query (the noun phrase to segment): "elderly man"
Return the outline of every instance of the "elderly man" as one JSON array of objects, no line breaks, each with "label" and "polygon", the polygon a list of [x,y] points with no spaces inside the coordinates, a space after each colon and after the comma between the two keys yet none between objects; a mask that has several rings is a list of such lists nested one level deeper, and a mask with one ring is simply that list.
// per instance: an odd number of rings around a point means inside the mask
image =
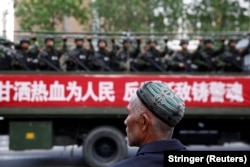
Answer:
[{"label": "elderly man", "polygon": [[180,143],[177,139],[172,139],[172,136],[174,128],[182,118],[184,114],[185,105],[183,100],[179,97],[171,90],[168,87],[165,83],[158,81],[150,81],[145,83],[137,90],[136,94],[131,98],[130,102],[127,107],[128,116],[124,122],[127,127],[126,130],[130,146],[136,146],[140,147],[135,157],[122,161],[114,165],[114,167],[156,167],[164,165],[164,151],[177,151],[186,150],[185,146]]}]

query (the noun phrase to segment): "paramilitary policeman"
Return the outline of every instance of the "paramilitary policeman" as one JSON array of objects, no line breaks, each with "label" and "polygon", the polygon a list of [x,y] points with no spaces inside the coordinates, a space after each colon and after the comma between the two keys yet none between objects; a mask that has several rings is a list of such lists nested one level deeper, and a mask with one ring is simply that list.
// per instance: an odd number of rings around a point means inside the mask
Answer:
[{"label": "paramilitary policeman", "polygon": [[157,44],[157,42],[154,38],[150,38],[147,40],[147,44],[148,48],[145,52],[146,53],[142,53],[139,59],[140,63],[140,67],[139,67],[141,71],[165,71],[165,68],[163,63],[162,62],[163,54],[156,48]]},{"label": "paramilitary policeman", "polygon": [[38,60],[37,55],[31,53],[29,48],[30,46],[30,39],[28,37],[24,37],[19,40],[20,46],[20,47],[17,51],[16,49],[15,59],[15,63],[13,65],[16,70],[36,70],[38,67]]},{"label": "paramilitary policeman", "polygon": [[116,60],[119,65],[119,70],[122,71],[138,71],[137,66],[137,56],[138,56],[140,52],[140,47],[141,41],[138,37],[136,40],[136,47],[133,51],[132,49],[133,49],[131,45],[132,45],[132,40],[128,38],[124,38],[122,42],[122,47],[117,53],[117,55]]},{"label": "paramilitary policeman", "polygon": [[75,48],[72,49],[68,54],[68,60],[66,62],[67,66],[67,70],[81,70],[88,71],[90,70],[89,63],[89,53],[84,47],[84,37],[82,36],[76,36],[74,40],[75,44]]},{"label": "paramilitary policeman", "polygon": [[93,56],[91,56],[91,62],[93,70],[98,71],[114,71],[113,65],[114,65],[113,59],[114,57],[114,53],[109,51],[108,52],[107,45],[107,40],[104,38],[100,38],[98,41],[98,51],[95,51]]},{"label": "paramilitary policeman", "polygon": [[236,44],[238,40],[236,37],[230,37],[228,41],[228,48],[223,52],[221,60],[222,58],[223,65],[222,70],[225,72],[241,72],[243,70],[242,61],[243,60],[242,57],[243,57],[238,49],[236,49]]},{"label": "paramilitary policeman", "polygon": [[168,63],[169,67],[168,69],[171,71],[185,71],[189,72],[194,70],[194,65],[192,63],[192,54],[188,51],[188,47],[189,41],[186,39],[182,39],[180,42],[181,49],[182,50],[178,51],[171,56],[171,58]]},{"label": "paramilitary policeman", "polygon": [[12,50],[11,49],[4,46],[6,42],[6,39],[2,37],[0,37],[0,70],[11,70],[12,68],[12,59],[14,55]]},{"label": "paramilitary policeman", "polygon": [[[206,37],[203,42],[204,46],[203,49],[200,44],[198,47],[198,48],[193,55],[193,61],[198,67],[198,71],[209,72],[213,72],[217,71],[217,57],[224,52],[225,47],[224,46],[224,38],[221,38],[221,46],[219,49],[215,50],[213,46],[214,42],[214,40],[210,37]],[[201,39],[200,42],[202,41]]]},{"label": "paramilitary policeman", "polygon": [[45,47],[39,55],[40,67],[41,70],[56,71],[61,71],[60,64],[60,58],[62,54],[61,51],[57,50],[55,47],[55,41],[53,36],[49,35],[47,36],[46,36],[44,40],[45,46]]}]

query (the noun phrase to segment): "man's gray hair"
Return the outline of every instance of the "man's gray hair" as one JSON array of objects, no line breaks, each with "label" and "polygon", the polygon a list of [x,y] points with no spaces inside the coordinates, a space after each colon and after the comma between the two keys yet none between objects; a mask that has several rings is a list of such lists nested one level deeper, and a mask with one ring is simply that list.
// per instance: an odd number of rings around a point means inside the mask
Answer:
[{"label": "man's gray hair", "polygon": [[131,97],[132,104],[131,102],[132,106],[131,106],[135,112],[137,118],[138,120],[139,116],[145,112],[149,112],[150,114],[153,126],[156,129],[154,130],[163,133],[171,133],[172,135],[174,128],[170,127],[165,123],[161,120],[156,117],[153,113],[148,110],[140,100],[136,94]]}]

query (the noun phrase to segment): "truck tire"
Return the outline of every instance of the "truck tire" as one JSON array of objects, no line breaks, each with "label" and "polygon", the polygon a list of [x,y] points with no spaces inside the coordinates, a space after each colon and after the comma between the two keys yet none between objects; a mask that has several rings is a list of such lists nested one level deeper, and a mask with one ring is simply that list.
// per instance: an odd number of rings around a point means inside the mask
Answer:
[{"label": "truck tire", "polygon": [[84,142],[83,147],[83,153],[84,159],[87,164],[92,167],[105,167],[110,166],[115,163],[126,158],[127,154],[127,146],[124,135],[117,129],[113,127],[105,126],[101,127],[99,127],[92,130],[87,136]]}]

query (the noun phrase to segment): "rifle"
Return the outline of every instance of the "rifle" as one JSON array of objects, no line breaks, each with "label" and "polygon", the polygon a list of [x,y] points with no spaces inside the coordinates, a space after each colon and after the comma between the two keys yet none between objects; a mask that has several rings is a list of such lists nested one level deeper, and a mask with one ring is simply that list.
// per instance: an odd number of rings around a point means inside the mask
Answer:
[{"label": "rifle", "polygon": [[[151,64],[157,69],[162,72],[165,72],[165,69],[159,65],[153,60],[154,59],[149,58],[153,56],[148,57],[147,55],[142,57],[144,58],[143,59],[149,62],[151,63],[149,64]],[[146,53],[149,54],[151,53]]]},{"label": "rifle", "polygon": [[21,54],[17,52],[18,53],[14,54],[14,59],[20,64],[22,68],[25,68],[23,69],[29,71],[30,70],[26,63],[24,61],[21,57],[23,57],[23,55],[21,55]]},{"label": "rifle", "polygon": [[38,60],[40,60],[53,69],[57,71],[63,71],[61,69],[57,67],[53,64],[44,58],[43,59],[40,53],[38,56]]},{"label": "rifle", "polygon": [[81,62],[77,56],[74,56],[78,53],[72,52],[74,53],[69,53],[69,57],[70,57],[79,65],[86,71],[90,71],[88,67],[83,63]]},{"label": "rifle", "polygon": [[93,56],[94,60],[102,67],[103,70],[107,69],[105,70],[109,71],[114,71],[108,66],[106,66],[106,65],[103,61],[98,58],[102,56],[98,53],[96,53],[98,54]]}]

